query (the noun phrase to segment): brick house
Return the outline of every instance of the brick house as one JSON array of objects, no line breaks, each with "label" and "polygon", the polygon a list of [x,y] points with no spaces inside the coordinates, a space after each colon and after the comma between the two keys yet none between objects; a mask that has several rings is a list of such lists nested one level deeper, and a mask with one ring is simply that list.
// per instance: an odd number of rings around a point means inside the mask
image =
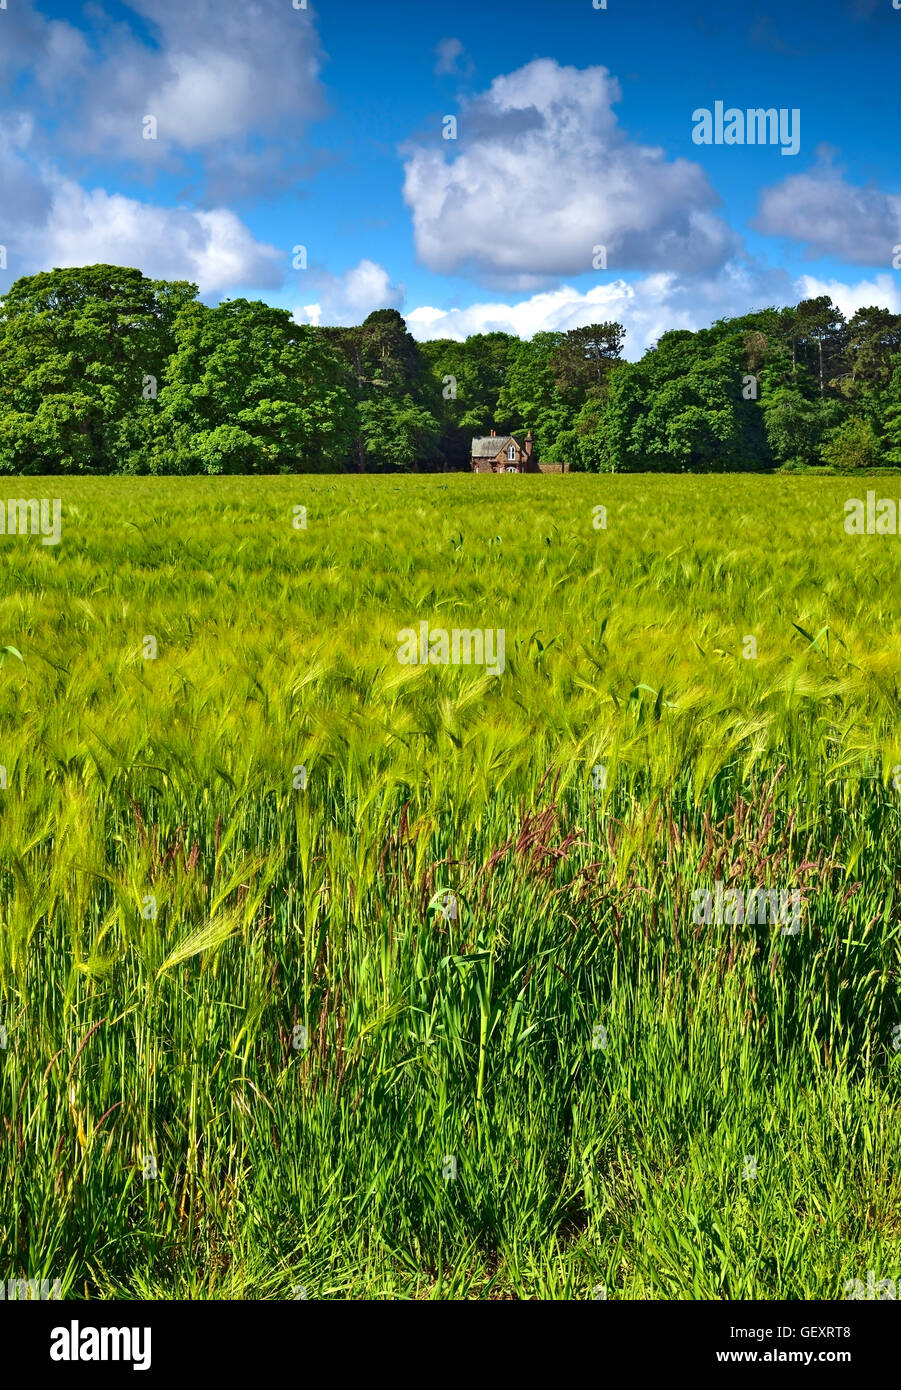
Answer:
[{"label": "brick house", "polygon": [[471,470],[475,473],[541,473],[570,472],[569,463],[538,464],[533,457],[533,437],[530,429],[522,446],[513,436],[499,436],[493,428],[489,436],[471,439]]},{"label": "brick house", "polygon": [[530,429],[522,446],[513,436],[498,436],[493,428],[488,437],[472,438],[471,451],[471,468],[473,472],[484,473],[536,473],[541,470],[533,459],[533,437]]}]

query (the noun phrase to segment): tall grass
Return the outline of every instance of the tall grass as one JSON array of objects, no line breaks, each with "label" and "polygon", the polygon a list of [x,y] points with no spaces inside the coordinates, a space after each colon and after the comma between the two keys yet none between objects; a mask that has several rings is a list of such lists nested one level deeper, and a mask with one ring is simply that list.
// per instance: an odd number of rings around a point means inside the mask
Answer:
[{"label": "tall grass", "polygon": [[[844,535],[841,479],[509,478],[29,481],[29,491],[64,497],[62,544],[5,536],[0,547],[0,646],[11,646],[0,675],[0,1017],[0,1277],[62,1277],[68,1294],[86,1297],[568,1297],[649,1298],[840,1297],[845,1279],[901,1274],[899,892],[898,539]],[[396,661],[397,631],[417,624],[506,629],[507,670],[497,679],[474,667],[406,667]],[[695,922],[694,893],[714,885],[799,887],[804,900],[802,929]],[[295,503],[308,507],[307,530],[292,529]],[[595,505],[608,507],[607,530],[592,527]]]}]

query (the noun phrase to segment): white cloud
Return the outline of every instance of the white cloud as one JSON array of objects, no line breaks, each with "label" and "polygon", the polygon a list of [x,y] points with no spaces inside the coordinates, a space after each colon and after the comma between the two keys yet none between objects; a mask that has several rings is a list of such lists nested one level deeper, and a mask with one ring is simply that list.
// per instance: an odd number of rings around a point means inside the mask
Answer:
[{"label": "white cloud", "polygon": [[216,144],[232,136],[265,130],[277,132],[283,122],[322,114],[323,101],[318,82],[320,52],[311,10],[295,10],[284,0],[249,0],[224,6],[217,0],[131,0],[132,7],[160,33],[158,50],[123,34],[113,44],[95,84],[99,87],[104,77],[114,80],[114,100],[107,95],[94,109],[98,122],[122,148],[130,148],[132,132],[124,127],[124,119],[151,112],[159,117],[160,139],[189,150]]},{"label": "white cloud", "polygon": [[99,189],[88,192],[72,181],[62,180],[55,186],[52,213],[44,230],[41,259],[44,265],[72,266],[99,263],[136,266],[151,278],[189,279],[197,283],[202,296],[244,285],[278,287],[284,280],[285,252],[256,241],[246,226],[228,208],[201,211],[157,206]]},{"label": "white cloud", "polygon": [[835,279],[823,280],[804,274],[797,282],[798,298],[816,298],[827,294],[848,319],[860,308],[876,306],[885,308],[894,313],[901,313],[901,288],[890,273],[883,274],[851,284]]},{"label": "white cloud", "polygon": [[389,274],[383,267],[365,257],[341,277],[322,270],[311,269],[309,276],[310,287],[317,296],[317,302],[295,308],[292,314],[296,322],[333,325],[347,325],[360,324],[372,311],[383,308],[399,308],[404,298],[403,286],[391,285]]},{"label": "white cloud", "polygon": [[472,334],[501,330],[527,339],[540,331],[563,331],[610,319],[621,322],[626,329],[625,356],[634,361],[667,330],[707,328],[716,319],[769,304],[792,302],[792,282],[781,272],[763,272],[731,264],[715,277],[690,279],[676,274],[656,273],[631,282],[619,280],[583,292],[567,285],[515,302],[481,302],[464,309],[442,310],[424,305],[405,314],[412,335],[421,340],[445,337],[461,339]]},{"label": "white cloud", "polygon": [[194,279],[203,295],[242,286],[277,287],[284,281],[285,251],[256,240],[244,223],[229,209],[194,210],[150,204],[99,188],[88,191],[51,166],[26,159],[32,128],[26,118],[0,126],[0,205],[5,209],[3,232],[9,280],[53,267],[103,263],[134,266],[153,278]]},{"label": "white cloud", "polygon": [[604,245],[610,270],[640,269],[673,272],[717,269],[739,248],[736,236],[714,210],[720,201],[699,164],[682,158],[667,162],[662,149],[631,143],[619,127],[612,107],[621,97],[618,81],[602,66],[579,70],[542,58],[509,75],[496,78],[487,93],[463,105],[459,115],[459,142],[443,141],[437,133],[435,146],[410,145],[406,152],[404,198],[412,210],[417,254],[432,271],[466,271],[491,284],[521,290],[541,287],[554,277],[592,270],[594,246]]},{"label": "white cloud", "polygon": [[18,232],[38,226],[48,217],[52,200],[50,192],[37,171],[28,158],[28,151],[33,135],[33,121],[25,115],[20,114],[0,120],[0,206],[3,210],[2,235],[4,243],[9,247]]},{"label": "white cloud", "polygon": [[624,357],[635,361],[667,331],[675,329],[699,330],[719,320],[769,306],[780,307],[827,294],[849,319],[858,308],[876,305],[901,314],[901,285],[888,273],[851,284],[837,279],[821,280],[805,274],[793,281],[786,272],[733,263],[713,277],[686,277],[675,274],[654,274],[629,282],[618,280],[583,292],[566,285],[516,301],[475,303],[465,308],[441,309],[424,305],[404,313],[410,332],[420,341],[437,338],[463,339],[472,334],[503,331],[526,339],[541,331],[563,331],[610,319],[621,322],[626,330]]},{"label": "white cloud", "polygon": [[88,54],[88,47],[80,31],[64,21],[50,20],[35,10],[30,0],[17,0],[2,12],[2,42],[0,46],[0,75],[8,84],[13,73],[28,70],[43,86],[60,77],[69,77],[82,68]]},{"label": "white cloud", "polygon": [[[218,0],[132,0],[128,8],[140,16],[154,43],[126,22],[115,22],[97,6],[85,10],[93,50],[78,29],[61,22],[45,20],[27,0],[16,0],[13,42],[4,42],[0,63],[13,79],[17,73],[32,73],[44,94],[46,115],[58,118],[47,133],[55,157],[95,155],[134,161],[148,170],[176,168],[187,153],[200,152],[215,194],[258,192],[299,176],[297,148],[305,123],[326,113],[326,105],[319,78],[322,56],[311,8],[295,10],[287,0],[250,0],[224,5]],[[157,119],[157,139],[144,139],[142,121],[149,114]],[[252,152],[260,160],[259,174],[249,167],[245,156]],[[8,16],[4,14],[4,33],[9,36]]]},{"label": "white cloud", "polygon": [[853,264],[891,266],[894,246],[901,244],[901,196],[884,192],[874,185],[859,187],[848,183],[837,169],[832,168],[828,156],[810,173],[790,176],[778,184],[762,191],[754,227],[764,234],[785,237],[804,244],[806,254],[813,257],[831,255]]}]

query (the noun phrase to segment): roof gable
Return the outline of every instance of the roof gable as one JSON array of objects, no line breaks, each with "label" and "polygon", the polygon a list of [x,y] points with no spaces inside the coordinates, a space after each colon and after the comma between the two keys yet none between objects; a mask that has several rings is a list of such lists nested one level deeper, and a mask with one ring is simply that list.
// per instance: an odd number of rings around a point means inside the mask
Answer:
[{"label": "roof gable", "polygon": [[496,458],[499,454],[507,449],[510,444],[514,444],[519,452],[519,445],[513,436],[491,436],[478,438],[473,437],[471,447],[471,458]]}]

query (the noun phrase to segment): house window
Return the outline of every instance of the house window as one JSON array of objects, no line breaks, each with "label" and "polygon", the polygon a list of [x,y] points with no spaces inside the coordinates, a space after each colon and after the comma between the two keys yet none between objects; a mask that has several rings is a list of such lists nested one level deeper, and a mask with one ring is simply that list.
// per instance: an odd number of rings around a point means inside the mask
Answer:
[{"label": "house window", "polygon": [[507,466],[505,471],[508,473],[514,474],[518,471],[515,466]]},{"label": "house window", "polygon": [[510,462],[514,462],[516,459],[516,448],[514,445],[510,445],[507,452],[507,457]]}]

